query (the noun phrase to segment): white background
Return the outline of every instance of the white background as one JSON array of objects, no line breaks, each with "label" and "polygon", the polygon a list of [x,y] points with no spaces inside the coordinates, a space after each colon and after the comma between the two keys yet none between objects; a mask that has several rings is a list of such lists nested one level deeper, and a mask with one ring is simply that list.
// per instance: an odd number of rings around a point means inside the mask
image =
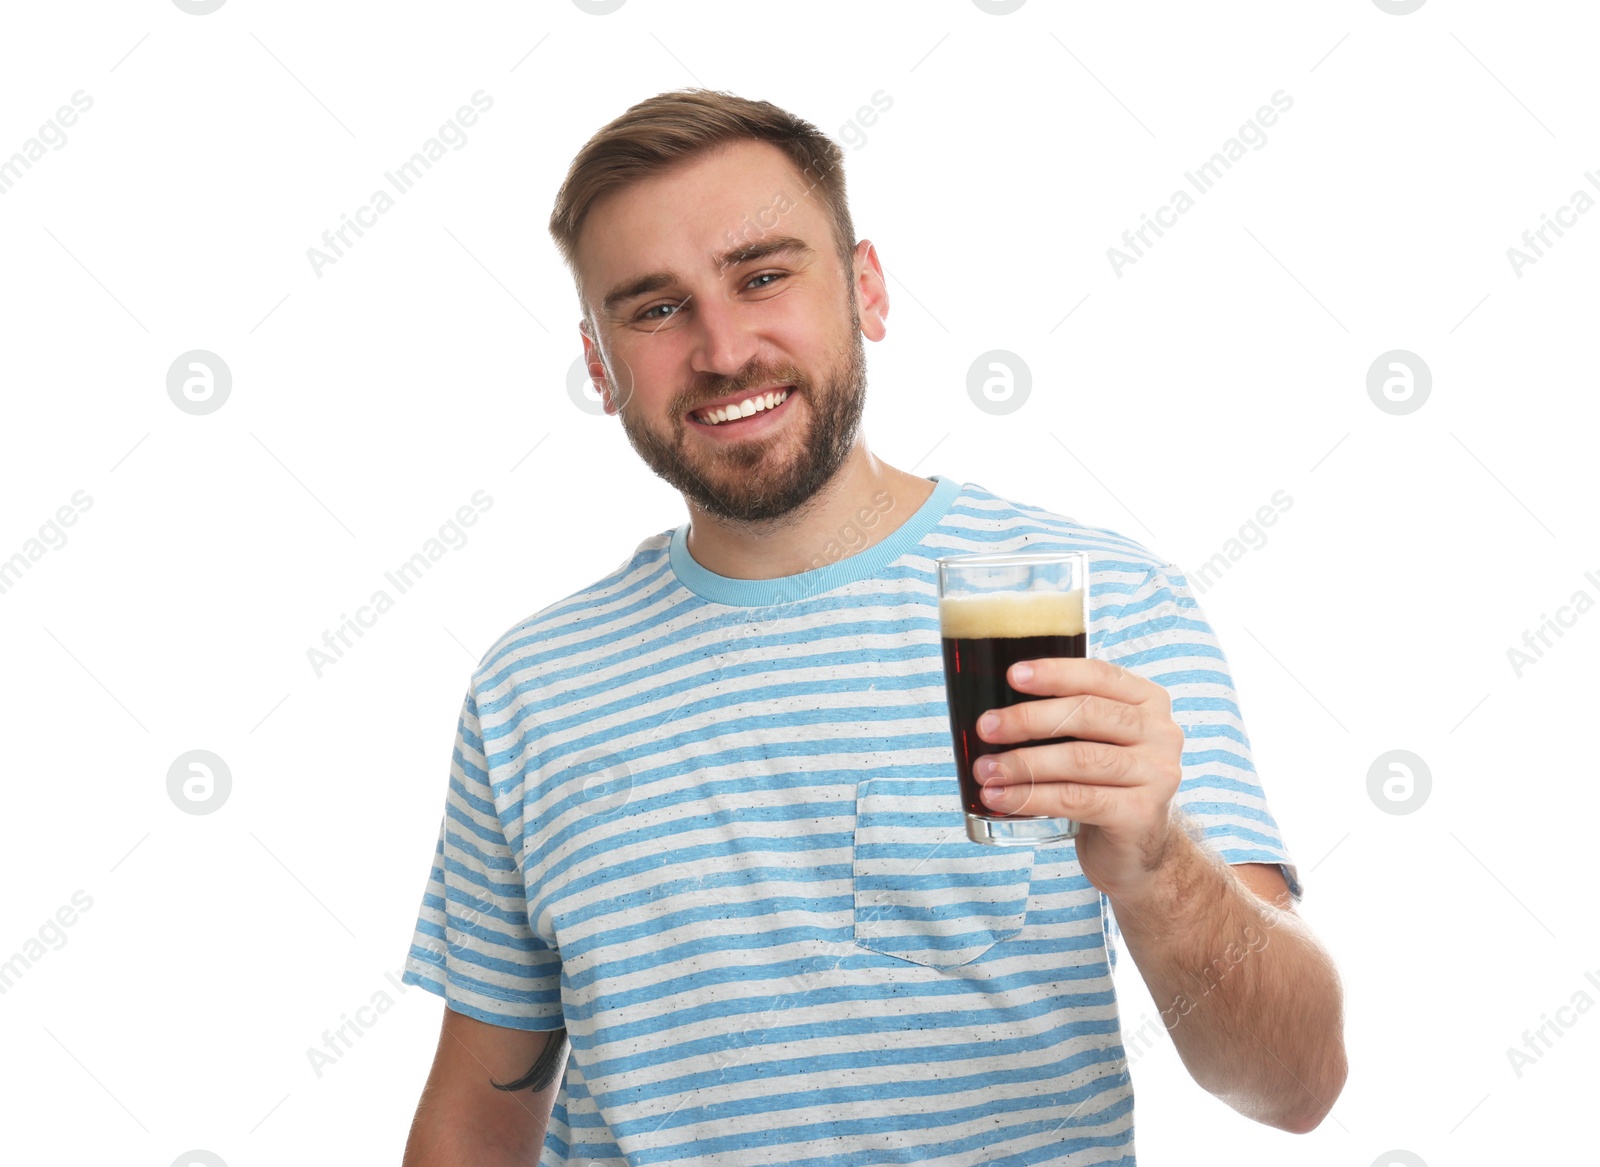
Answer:
[{"label": "white background", "polygon": [[[80,889],[93,903],[0,997],[7,1162],[167,1164],[198,1147],[230,1166],[397,1162],[441,1020],[439,999],[395,988],[437,837],[457,708],[476,660],[512,624],[608,571],[685,511],[630,450],[615,419],[583,412],[565,388],[579,348],[574,295],[545,227],[571,156],[605,122],[654,92],[698,84],[780,103],[850,146],[846,164],[857,235],[874,241],[890,280],[889,337],[869,347],[871,447],[896,466],[958,479],[1134,537],[1193,574],[1282,489],[1293,507],[1201,597],[1233,668],[1260,775],[1308,892],[1300,911],[1338,958],[1346,989],[1351,1078],[1330,1119],[1304,1138],[1254,1125],[1199,1090],[1166,1043],[1133,1062],[1141,1164],[1388,1164],[1395,1148],[1435,1165],[1554,1160],[1590,1126],[1600,1011],[1562,1013],[1600,964],[1590,880],[1578,874],[1593,834],[1596,615],[1586,612],[1517,676],[1506,652],[1580,590],[1600,599],[1589,453],[1597,416],[1592,337],[1600,214],[1586,214],[1519,276],[1506,251],[1600,175],[1589,7],[1434,3],[1394,16],[1367,0],[1303,5],[1026,5],[997,17],[966,1],[790,4],[637,0],[601,17],[566,2],[443,5],[232,1],[210,16],[131,1],[7,7],[0,33],[0,158],[10,156],[81,89],[94,105],[1,197],[0,560],[22,552],[78,490],[93,504],[1,594],[6,823],[0,961],[21,950]],[[480,88],[494,100],[469,136],[320,277],[305,254]],[[320,678],[306,655],[480,489],[494,502],[455,549]],[[1293,109],[1136,263],[1117,274],[1106,254],[1280,89]],[[168,365],[191,348],[218,353],[232,370],[232,396],[206,417],[178,410],[165,391]],[[981,413],[965,389],[972,358],[999,347],[1027,361],[1034,390],[1014,414]],[[1411,350],[1432,369],[1432,395],[1406,416],[1381,411],[1367,393],[1367,367],[1390,349]],[[182,814],[167,795],[168,766],[194,748],[226,760],[233,792],[217,814]],[[1426,760],[1432,794],[1411,814],[1387,813],[1368,791],[1368,767],[1393,748]],[[395,1005],[318,1077],[306,1051],[382,991]],[[1573,1023],[1519,1076],[1506,1051],[1558,1016]],[[1127,1030],[1156,1012],[1133,964],[1118,968]],[[864,134],[848,123],[881,89],[893,104]]]}]

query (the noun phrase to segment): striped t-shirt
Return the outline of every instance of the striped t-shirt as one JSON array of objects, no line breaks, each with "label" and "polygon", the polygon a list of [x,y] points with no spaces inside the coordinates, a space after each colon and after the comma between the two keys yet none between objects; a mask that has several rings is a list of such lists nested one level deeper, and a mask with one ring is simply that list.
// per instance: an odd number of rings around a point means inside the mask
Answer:
[{"label": "striped t-shirt", "polygon": [[1116,934],[1107,900],[1082,876],[1071,841],[1020,849],[966,841],[946,703],[933,562],[938,555],[1025,550],[1089,551],[1089,651],[1166,686],[1186,738],[1179,803],[1228,863],[1279,863],[1296,898],[1301,889],[1256,775],[1227,662],[1179,570],[1128,538],[936,476],[933,494],[881,542],[788,578],[742,581],[706,571],[686,551],[687,524],[649,537],[616,571],[518,624],[490,649],[472,675],[460,716],[443,821],[403,980],[443,997],[451,1009],[492,1024],[528,1030],[568,1029],[572,1046],[540,1164],[856,1167],[865,1164],[1134,1164],[1132,1094],[1111,972]]}]

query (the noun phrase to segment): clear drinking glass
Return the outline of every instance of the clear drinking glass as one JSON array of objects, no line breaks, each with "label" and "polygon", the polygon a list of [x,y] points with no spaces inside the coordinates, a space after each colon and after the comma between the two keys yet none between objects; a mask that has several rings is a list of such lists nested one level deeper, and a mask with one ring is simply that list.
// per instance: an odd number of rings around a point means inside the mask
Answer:
[{"label": "clear drinking glass", "polygon": [[1050,657],[1086,657],[1089,649],[1087,626],[1089,563],[1085,552],[1021,552],[951,556],[936,559],[943,658],[957,774],[969,839],[986,844],[1032,846],[1074,838],[1080,825],[1073,820],[1026,813],[1000,814],[982,802],[972,766],[984,754],[1079,739],[1068,736],[1006,744],[986,743],[975,730],[982,713],[1038,698],[1035,694],[1019,693],[1007,683],[1008,667],[1019,661]]}]

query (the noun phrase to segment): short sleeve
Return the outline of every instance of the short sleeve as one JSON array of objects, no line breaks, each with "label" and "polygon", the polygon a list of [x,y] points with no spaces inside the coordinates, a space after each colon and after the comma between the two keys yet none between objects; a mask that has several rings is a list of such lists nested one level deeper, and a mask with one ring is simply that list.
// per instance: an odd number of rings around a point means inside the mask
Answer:
[{"label": "short sleeve", "polygon": [[1183,776],[1175,802],[1203,832],[1205,840],[1229,864],[1266,863],[1279,865],[1295,902],[1303,895],[1296,868],[1287,851],[1254,766],[1238,698],[1224,652],[1180,570],[1171,565],[1152,569],[1124,598],[1118,595],[1106,605],[1112,613],[1103,630],[1097,626],[1091,655],[1107,659],[1162,685],[1171,694],[1173,718],[1184,731]]},{"label": "short sleeve", "polygon": [[451,1009],[487,1023],[521,1030],[550,1031],[564,1026],[560,993],[560,955],[531,930],[523,873],[508,843],[493,797],[475,693],[469,689],[460,713],[440,834],[401,981],[442,997]]}]

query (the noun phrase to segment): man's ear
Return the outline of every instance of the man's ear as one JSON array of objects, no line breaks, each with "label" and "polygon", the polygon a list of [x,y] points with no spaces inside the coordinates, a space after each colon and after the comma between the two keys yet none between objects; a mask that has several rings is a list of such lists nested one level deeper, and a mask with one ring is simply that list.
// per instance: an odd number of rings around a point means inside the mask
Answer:
[{"label": "man's ear", "polygon": [[854,281],[862,332],[870,340],[881,341],[887,333],[886,320],[889,309],[889,298],[883,271],[875,247],[870,240],[862,240],[858,244],[853,256],[853,270],[851,274]]},{"label": "man's ear", "polygon": [[607,378],[599,347],[592,335],[589,322],[585,319],[579,321],[579,329],[583,339],[584,359],[590,378],[602,400],[604,411],[609,415],[617,412],[610,384]]}]

